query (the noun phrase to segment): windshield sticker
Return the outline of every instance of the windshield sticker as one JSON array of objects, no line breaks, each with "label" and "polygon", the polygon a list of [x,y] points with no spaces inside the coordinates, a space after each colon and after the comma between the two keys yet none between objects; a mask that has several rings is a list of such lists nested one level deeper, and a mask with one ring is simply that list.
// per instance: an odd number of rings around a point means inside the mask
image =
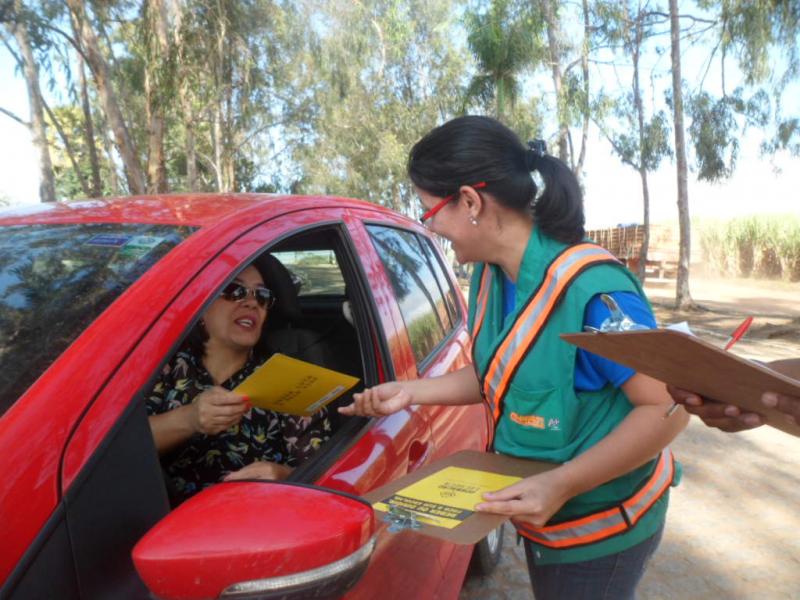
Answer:
[{"label": "windshield sticker", "polygon": [[121,247],[127,244],[131,240],[132,240],[134,236],[126,235],[102,234],[98,234],[91,237],[86,243],[87,245],[111,247]]},{"label": "windshield sticker", "polygon": [[137,258],[143,257],[168,238],[160,236],[137,235],[139,236],[132,236],[127,243],[125,243],[120,252],[121,256]]}]

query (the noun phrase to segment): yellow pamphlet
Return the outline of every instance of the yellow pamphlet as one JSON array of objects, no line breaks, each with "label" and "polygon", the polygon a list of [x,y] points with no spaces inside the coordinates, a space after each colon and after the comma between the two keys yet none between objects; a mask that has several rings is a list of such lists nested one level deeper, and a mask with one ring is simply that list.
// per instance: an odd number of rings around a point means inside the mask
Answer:
[{"label": "yellow pamphlet", "polygon": [[300,416],[310,416],[354,386],[360,379],[278,353],[276,353],[233,390],[236,394],[245,395],[254,406],[279,412]]},{"label": "yellow pamphlet", "polygon": [[398,491],[382,501],[373,504],[375,509],[384,512],[389,512],[391,506],[413,512],[417,516],[419,521],[452,530],[473,514],[474,506],[483,501],[483,493],[499,490],[520,481],[521,477],[512,476],[453,466],[449,466]]}]

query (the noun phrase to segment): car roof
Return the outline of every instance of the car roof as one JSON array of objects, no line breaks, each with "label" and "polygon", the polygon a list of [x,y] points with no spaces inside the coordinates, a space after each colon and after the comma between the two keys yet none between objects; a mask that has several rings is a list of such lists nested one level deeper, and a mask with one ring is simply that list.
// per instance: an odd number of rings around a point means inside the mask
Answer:
[{"label": "car roof", "polygon": [[329,196],[311,196],[233,193],[211,193],[207,194],[173,194],[136,196],[30,205],[0,211],[0,225],[76,223],[135,223],[166,224],[180,226],[209,227],[232,218],[236,220],[251,215],[260,218],[291,212],[295,210],[328,206],[339,207],[367,208],[388,213],[392,212],[375,204],[353,199]]}]

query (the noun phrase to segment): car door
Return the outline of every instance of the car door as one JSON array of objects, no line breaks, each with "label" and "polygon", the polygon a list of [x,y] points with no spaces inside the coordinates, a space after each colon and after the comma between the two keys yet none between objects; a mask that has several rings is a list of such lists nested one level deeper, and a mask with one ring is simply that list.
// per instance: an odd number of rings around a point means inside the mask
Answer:
[{"label": "car door", "polygon": [[[390,344],[395,377],[401,379],[440,375],[468,364],[467,337],[463,321],[463,300],[453,292],[449,297],[444,272],[433,268],[430,261],[441,260],[433,247],[425,248],[428,237],[418,238],[420,232],[410,231],[408,221],[400,218],[378,218],[369,210],[354,210],[350,230],[359,256],[369,272],[369,281],[376,298],[389,309],[395,329]],[[357,593],[379,584],[383,576],[385,593],[398,598],[422,593],[424,597],[455,597],[461,585],[472,547],[465,547],[418,535],[400,534],[394,542],[402,550],[393,554],[376,552],[373,561],[388,566],[370,570],[355,591],[354,597],[369,597]],[[486,442],[486,423],[481,406],[435,407],[426,406],[409,409],[422,415],[431,428],[431,438],[426,444],[415,449],[415,460],[409,471],[461,449],[484,449]],[[392,585],[386,586],[387,572]]]}]

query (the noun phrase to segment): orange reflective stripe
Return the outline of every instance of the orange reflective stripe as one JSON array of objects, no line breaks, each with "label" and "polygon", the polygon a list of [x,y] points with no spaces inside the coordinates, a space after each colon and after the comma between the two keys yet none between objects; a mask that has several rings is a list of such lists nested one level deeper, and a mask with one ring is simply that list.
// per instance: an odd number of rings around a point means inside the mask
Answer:
[{"label": "orange reflective stripe", "polygon": [[519,362],[523,360],[530,346],[545,325],[550,314],[561,298],[563,292],[577,275],[586,267],[594,263],[616,261],[614,257],[604,249],[593,244],[584,243],[570,247],[557,257],[549,267],[539,288],[520,315],[492,358],[483,381],[484,394],[493,407],[493,420],[497,423],[502,410],[502,399]]},{"label": "orange reflective stripe", "polygon": [[[522,528],[520,532],[522,535],[542,545],[553,548],[564,548],[592,543],[614,535],[623,531],[628,527],[624,520],[615,520],[614,524],[602,530],[584,535],[561,540],[551,540],[538,536],[533,532],[537,531],[526,528]],[[615,513],[619,514],[619,509],[614,509]]]},{"label": "orange reflective stripe", "polygon": [[674,456],[666,449],[659,458],[656,469],[647,484],[635,495],[622,504],[632,524],[636,524],[638,521],[665,492],[671,484],[674,476]]},{"label": "orange reflective stripe", "polygon": [[629,498],[616,507],[554,525],[537,528],[521,523],[517,525],[522,535],[542,545],[553,548],[565,548],[587,544],[603,540],[633,527],[665,492],[672,482],[674,475],[674,459],[669,449],[665,449],[658,458],[656,466],[644,486]]}]

